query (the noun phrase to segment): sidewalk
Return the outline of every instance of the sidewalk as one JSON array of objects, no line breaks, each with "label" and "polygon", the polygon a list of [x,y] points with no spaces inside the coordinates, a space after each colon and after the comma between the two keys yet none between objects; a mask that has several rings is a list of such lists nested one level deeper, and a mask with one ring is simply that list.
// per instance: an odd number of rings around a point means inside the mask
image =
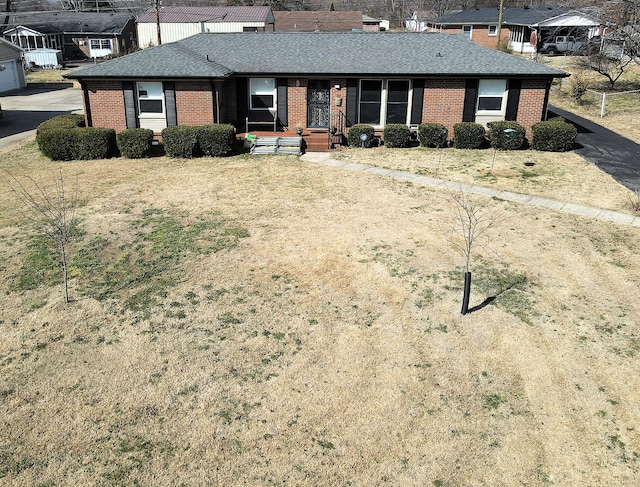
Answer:
[{"label": "sidewalk", "polygon": [[640,227],[640,217],[618,212],[553,200],[544,198],[497,190],[418,175],[408,172],[385,169],[364,164],[350,163],[331,159],[330,153],[311,152],[302,155],[300,159],[305,162],[355,171],[370,173],[427,186],[434,186],[457,191],[463,191],[474,194],[535,206],[548,208],[553,210],[617,223],[636,227]]}]

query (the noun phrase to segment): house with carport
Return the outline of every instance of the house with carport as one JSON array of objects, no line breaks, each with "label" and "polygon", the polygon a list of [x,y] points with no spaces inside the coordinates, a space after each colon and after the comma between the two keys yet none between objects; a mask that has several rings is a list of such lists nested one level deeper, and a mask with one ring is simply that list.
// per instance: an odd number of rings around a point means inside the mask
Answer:
[{"label": "house with carport", "polygon": [[[443,123],[452,134],[454,123],[465,121],[485,123],[495,120],[515,120],[530,130],[533,124],[545,119],[549,92],[553,79],[568,76],[564,71],[475,44],[463,35],[400,33],[341,33],[325,32],[307,33],[274,32],[270,33],[202,33],[174,43],[161,45],[78,70],[66,76],[80,81],[83,92],[86,122],[88,126],[113,128],[117,131],[137,127],[151,128],[158,133],[167,126],[233,123],[239,132],[258,130],[277,132],[299,127],[317,132],[344,133],[355,123],[369,124],[381,132],[388,123],[399,123],[415,127],[424,122]],[[326,53],[341,53],[332,57]]]}]

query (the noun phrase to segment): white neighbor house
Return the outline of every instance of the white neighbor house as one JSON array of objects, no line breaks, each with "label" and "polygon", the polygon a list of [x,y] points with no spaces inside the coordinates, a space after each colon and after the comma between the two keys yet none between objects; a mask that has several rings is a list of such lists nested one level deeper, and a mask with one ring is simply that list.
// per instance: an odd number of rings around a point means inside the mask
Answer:
[{"label": "white neighbor house", "polygon": [[[139,47],[144,49],[151,46],[173,42],[204,32],[232,32],[273,31],[275,23],[274,17],[270,7],[265,6],[225,7],[183,7],[161,7],[157,19],[155,9],[151,9],[139,16],[136,22]],[[161,43],[158,40],[158,22],[160,26]]]}]

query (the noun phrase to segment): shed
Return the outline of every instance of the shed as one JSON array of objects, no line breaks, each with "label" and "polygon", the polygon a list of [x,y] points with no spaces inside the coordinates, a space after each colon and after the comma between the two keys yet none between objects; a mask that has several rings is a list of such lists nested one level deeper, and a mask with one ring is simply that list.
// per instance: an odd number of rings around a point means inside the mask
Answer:
[{"label": "shed", "polygon": [[43,48],[45,49],[38,49],[29,51],[25,53],[25,61],[29,67],[50,68],[61,66],[63,64],[62,57],[62,50]]},{"label": "shed", "polygon": [[19,47],[1,38],[0,39],[0,92],[4,92],[21,88],[26,86],[26,80],[23,65],[24,61],[23,56],[23,50]]}]

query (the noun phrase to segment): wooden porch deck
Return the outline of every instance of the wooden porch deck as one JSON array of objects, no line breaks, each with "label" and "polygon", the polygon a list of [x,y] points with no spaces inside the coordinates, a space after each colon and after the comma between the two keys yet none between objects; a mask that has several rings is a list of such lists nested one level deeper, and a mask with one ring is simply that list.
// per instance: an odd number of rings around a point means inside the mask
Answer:
[{"label": "wooden porch deck", "polygon": [[[302,134],[303,141],[302,148],[303,153],[306,152],[330,152],[328,131],[319,129],[305,129]],[[293,130],[280,131],[276,132],[270,131],[251,131],[247,133],[259,137],[294,137],[298,136],[297,132]],[[236,134],[236,138],[239,140],[245,140],[247,132],[241,132]]]}]

